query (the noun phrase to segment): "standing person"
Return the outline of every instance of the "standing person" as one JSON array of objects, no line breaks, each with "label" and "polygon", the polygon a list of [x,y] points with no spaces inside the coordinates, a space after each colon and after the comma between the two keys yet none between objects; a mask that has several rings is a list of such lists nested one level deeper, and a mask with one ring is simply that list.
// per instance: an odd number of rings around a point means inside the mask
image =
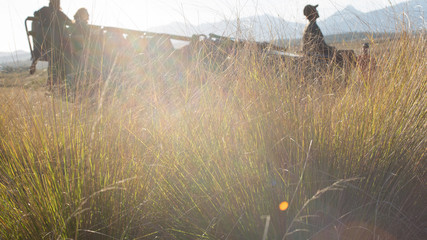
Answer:
[{"label": "standing person", "polygon": [[[42,48],[47,49],[48,71],[47,87],[50,91],[52,89],[53,85],[61,83],[65,78],[65,53],[68,36],[66,25],[69,25],[73,22],[61,11],[60,0],[50,0],[48,7],[44,7],[34,13],[34,16],[39,19],[43,36]],[[34,60],[31,68],[35,67]]]},{"label": "standing person", "polygon": [[357,62],[360,70],[364,79],[364,80],[369,81],[369,80],[373,73],[376,69],[376,62],[375,58],[370,55],[369,50],[369,43],[364,43],[362,47],[362,54],[358,57]]},{"label": "standing person", "polygon": [[305,56],[314,56],[328,59],[332,59],[335,52],[335,48],[326,44],[324,37],[319,27],[316,22],[317,18],[319,18],[319,14],[317,10],[318,5],[312,6],[314,5],[305,5],[303,12],[309,22],[304,31],[302,41],[302,49]]}]

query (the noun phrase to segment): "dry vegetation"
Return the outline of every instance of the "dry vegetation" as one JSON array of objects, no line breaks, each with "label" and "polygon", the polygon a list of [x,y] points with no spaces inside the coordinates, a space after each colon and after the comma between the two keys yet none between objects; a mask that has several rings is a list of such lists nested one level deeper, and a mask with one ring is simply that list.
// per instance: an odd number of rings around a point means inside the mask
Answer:
[{"label": "dry vegetation", "polygon": [[[286,63],[276,62],[274,66],[263,63],[251,49],[242,49],[221,67],[203,55],[177,70],[175,61],[148,61],[124,72],[113,73],[101,84],[81,89],[73,101],[68,101],[63,92],[46,95],[43,86],[46,73],[30,78],[24,73],[1,75],[0,134],[0,239],[262,239],[266,221],[262,216],[270,216],[268,239],[420,239],[427,234],[426,174],[427,96],[426,39],[422,36],[402,35],[400,39],[378,45],[372,44],[378,63],[377,72],[367,81],[356,69],[343,77],[338,71],[319,76],[305,76],[290,69]],[[279,203],[289,201],[289,208],[280,212]]]}]

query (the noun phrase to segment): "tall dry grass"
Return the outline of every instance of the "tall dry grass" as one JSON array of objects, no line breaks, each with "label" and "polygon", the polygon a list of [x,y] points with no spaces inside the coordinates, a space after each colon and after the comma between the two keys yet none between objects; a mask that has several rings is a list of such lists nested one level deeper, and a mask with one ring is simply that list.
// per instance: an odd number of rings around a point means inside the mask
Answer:
[{"label": "tall dry grass", "polygon": [[[121,72],[110,72],[107,80],[91,89],[80,88],[73,102],[57,95],[49,97],[33,94],[34,90],[17,90],[16,95],[3,93],[0,109],[0,238],[11,239],[262,239],[265,228],[265,215],[272,217],[267,230],[268,239],[333,239],[329,233],[331,228],[343,239],[373,238],[388,239],[422,239],[426,232],[426,181],[427,91],[426,44],[425,37],[408,34],[386,44],[376,45],[378,66],[371,79],[364,79],[356,68],[344,76],[340,70],[319,74],[305,75],[292,69],[292,63],[275,62],[275,66],[267,64],[250,48],[241,49],[221,66],[203,54],[186,65],[177,65],[183,61],[154,59]],[[279,202],[289,201],[289,209],[279,211]],[[355,233],[343,233],[346,226],[360,230]]]}]

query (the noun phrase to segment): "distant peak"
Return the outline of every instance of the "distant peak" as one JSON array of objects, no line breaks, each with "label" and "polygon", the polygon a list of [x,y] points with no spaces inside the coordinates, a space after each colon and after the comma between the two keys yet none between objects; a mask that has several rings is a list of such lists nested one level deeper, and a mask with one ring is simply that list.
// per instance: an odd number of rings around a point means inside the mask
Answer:
[{"label": "distant peak", "polygon": [[359,10],[358,10],[354,7],[352,5],[348,5],[342,10],[344,11],[355,12],[359,12]]}]

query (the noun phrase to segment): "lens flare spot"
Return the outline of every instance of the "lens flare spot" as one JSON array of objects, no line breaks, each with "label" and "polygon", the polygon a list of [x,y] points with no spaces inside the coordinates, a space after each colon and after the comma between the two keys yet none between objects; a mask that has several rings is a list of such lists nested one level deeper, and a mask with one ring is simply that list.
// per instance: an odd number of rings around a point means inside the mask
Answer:
[{"label": "lens flare spot", "polygon": [[287,201],[284,201],[280,203],[279,208],[281,211],[284,211],[288,208],[289,204]]}]

